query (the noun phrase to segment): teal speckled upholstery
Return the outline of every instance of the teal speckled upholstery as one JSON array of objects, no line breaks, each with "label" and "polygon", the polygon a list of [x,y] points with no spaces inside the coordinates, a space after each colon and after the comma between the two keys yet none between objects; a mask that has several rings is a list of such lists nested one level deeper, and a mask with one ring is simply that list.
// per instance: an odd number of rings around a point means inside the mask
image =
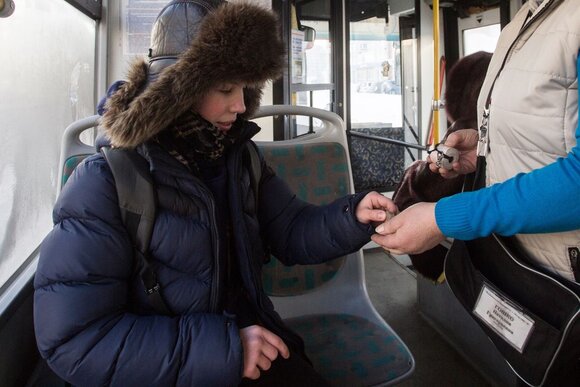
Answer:
[{"label": "teal speckled upholstery", "polygon": [[68,179],[72,174],[77,165],[81,163],[88,155],[78,155],[70,157],[65,161],[62,172],[62,176],[61,187],[65,184]]},{"label": "teal speckled upholstery", "polygon": [[374,386],[393,380],[409,371],[412,367],[412,360],[407,350],[398,339],[391,335],[381,327],[365,319],[356,316],[344,314],[331,314],[327,315],[316,315],[286,319],[288,325],[304,338],[306,351],[316,369],[323,374],[332,385],[339,386]]},{"label": "teal speckled upholstery", "polygon": [[[284,179],[300,198],[314,204],[325,204],[348,194],[349,180],[347,155],[344,148],[340,144],[327,142],[327,143],[294,144],[281,147],[260,147],[267,162],[280,177]],[[280,296],[300,294],[311,290],[332,279],[344,262],[344,257],[323,264],[306,266],[300,265],[289,267],[282,265],[277,259],[272,259],[263,269],[263,282],[265,291],[270,295]]]}]

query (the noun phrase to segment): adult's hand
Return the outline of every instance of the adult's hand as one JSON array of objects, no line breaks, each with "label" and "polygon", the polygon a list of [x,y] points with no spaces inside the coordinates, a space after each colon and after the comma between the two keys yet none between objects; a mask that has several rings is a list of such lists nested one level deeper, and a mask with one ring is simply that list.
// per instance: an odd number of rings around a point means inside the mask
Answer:
[{"label": "adult's hand", "polygon": [[370,238],[376,243],[391,253],[396,254],[418,254],[434,247],[445,239],[445,237],[436,224],[434,211],[435,207],[435,203],[420,202],[406,209],[396,216],[380,225],[375,230],[377,233]]},{"label": "adult's hand", "polygon": [[372,191],[368,193],[358,204],[356,210],[356,217],[359,222],[365,224],[371,223],[376,224],[384,221],[399,211],[392,200],[377,192]]},{"label": "adult's hand", "polygon": [[288,348],[281,338],[265,328],[258,325],[252,325],[240,330],[240,336],[242,343],[244,355],[244,360],[243,377],[251,379],[258,379],[262,371],[268,370],[271,366],[271,363],[280,355],[284,358],[288,358],[290,354]]},{"label": "adult's hand", "polygon": [[439,168],[428,159],[430,170],[440,174],[443,178],[453,178],[458,176],[458,175],[471,173],[476,170],[477,155],[476,151],[478,140],[478,132],[474,129],[461,129],[449,134],[444,144],[445,145],[457,149],[459,152],[459,157],[457,161],[452,164],[452,169],[448,170],[443,168]]}]

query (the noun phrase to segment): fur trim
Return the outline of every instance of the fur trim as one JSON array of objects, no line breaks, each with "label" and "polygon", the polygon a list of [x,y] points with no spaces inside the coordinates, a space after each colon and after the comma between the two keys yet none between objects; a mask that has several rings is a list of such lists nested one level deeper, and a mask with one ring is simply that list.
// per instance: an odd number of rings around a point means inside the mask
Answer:
[{"label": "fur trim", "polygon": [[245,92],[246,111],[241,117],[251,117],[259,106],[264,82],[280,77],[285,64],[285,47],[281,39],[277,17],[273,12],[259,6],[245,3],[226,3],[205,17],[196,36],[189,49],[182,54],[176,63],[164,69],[157,80],[147,86],[147,64],[143,61],[133,64],[126,84],[121,87],[107,103],[107,110],[103,117],[102,124],[113,146],[122,147],[134,147],[148,140],[167,127],[180,116],[186,112],[197,109],[198,104],[210,89],[221,82],[240,82],[249,85]]}]

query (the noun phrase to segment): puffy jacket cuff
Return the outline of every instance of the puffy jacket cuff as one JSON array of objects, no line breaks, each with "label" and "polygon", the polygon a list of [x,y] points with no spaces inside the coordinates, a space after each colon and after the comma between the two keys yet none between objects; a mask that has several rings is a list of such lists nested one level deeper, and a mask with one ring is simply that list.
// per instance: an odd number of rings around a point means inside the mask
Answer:
[{"label": "puffy jacket cuff", "polygon": [[370,191],[364,191],[354,194],[349,197],[349,205],[342,210],[345,212],[350,212],[352,219],[357,226],[358,230],[360,230],[362,234],[359,236],[366,238],[370,237],[375,233],[373,224],[364,224],[359,222],[356,217],[356,211],[357,207],[360,202]]},{"label": "puffy jacket cuff", "polygon": [[[225,314],[221,315],[215,314],[200,314],[181,319],[182,325],[180,329],[183,352],[177,385],[192,386],[218,385],[229,386],[237,385],[241,382],[243,367],[243,350],[238,327],[231,315]],[[212,349],[209,353],[208,348]]]}]

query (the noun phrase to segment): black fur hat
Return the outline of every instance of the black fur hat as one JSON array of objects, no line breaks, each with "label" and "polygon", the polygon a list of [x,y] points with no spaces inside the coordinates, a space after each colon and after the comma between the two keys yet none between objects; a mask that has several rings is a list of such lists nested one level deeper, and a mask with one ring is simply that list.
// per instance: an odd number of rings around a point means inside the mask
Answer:
[{"label": "black fur hat", "polygon": [[[146,141],[168,127],[183,114],[195,110],[202,99],[212,87],[223,82],[239,82],[248,85],[243,93],[247,111],[241,116],[245,118],[252,116],[259,106],[263,87],[266,81],[279,78],[285,65],[285,49],[280,33],[277,17],[272,11],[251,3],[225,3],[213,8],[217,2],[182,0],[174,0],[160,13],[160,18],[172,11],[169,7],[183,7],[183,3],[207,4],[207,13],[196,18],[196,25],[185,28],[190,32],[194,27],[194,33],[187,35],[185,51],[178,53],[166,50],[170,45],[152,45],[150,64],[141,59],[132,65],[126,83],[107,101],[106,110],[102,120],[102,125],[112,144],[118,147],[134,147]],[[166,22],[183,21],[183,17],[170,18]],[[158,67],[156,62],[164,64]],[[179,43],[175,51],[180,49]]]}]

